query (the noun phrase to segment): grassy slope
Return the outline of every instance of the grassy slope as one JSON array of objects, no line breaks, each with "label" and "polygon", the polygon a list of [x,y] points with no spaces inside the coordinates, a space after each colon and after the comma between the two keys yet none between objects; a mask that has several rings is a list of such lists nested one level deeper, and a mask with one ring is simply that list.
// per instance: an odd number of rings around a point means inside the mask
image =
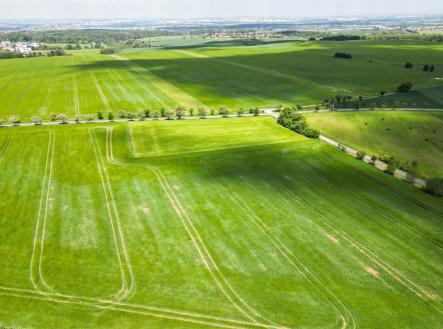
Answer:
[{"label": "grassy slope", "polygon": [[366,153],[379,156],[390,155],[401,161],[418,161],[417,173],[421,176],[429,178],[434,176],[443,177],[443,150],[442,146],[443,140],[443,132],[441,128],[443,124],[443,113],[437,112],[433,113],[387,112],[366,112],[336,113],[315,113],[306,115],[309,123],[314,127],[320,130],[322,134]]},{"label": "grassy slope", "polygon": [[[97,310],[94,303],[82,305],[44,301],[29,292],[14,296],[5,287],[32,289],[30,275],[39,273],[38,262],[30,269],[34,232],[40,201],[47,211],[44,247],[41,264],[42,277],[49,287],[62,293],[98,298],[119,293],[121,287],[132,288],[124,303],[152,306],[247,321],[249,316],[261,323],[271,321],[293,327],[340,327],[341,313],[350,327],[355,320],[360,328],[392,327],[401,328],[438,328],[443,319],[436,309],[442,309],[442,229],[443,204],[438,200],[350,158],[321,142],[308,140],[277,126],[271,118],[245,118],[239,119],[115,124],[111,136],[101,125],[0,129],[0,146],[10,135],[12,139],[0,166],[2,218],[0,228],[2,269],[0,277],[0,325],[7,327],[69,327],[123,328],[206,327],[195,323],[161,319],[159,309],[146,314],[144,309],[119,306],[117,310]],[[53,171],[45,164],[50,130],[55,135]],[[118,232],[118,222],[125,241],[127,262],[117,233],[115,245],[112,227]],[[48,290],[38,279],[36,284],[43,292]],[[117,253],[124,263],[119,270]],[[262,316],[257,315],[242,303],[247,304]],[[209,272],[201,258],[211,266]],[[105,178],[103,188],[99,174]]]},{"label": "grassy slope", "polygon": [[[214,42],[208,44],[122,53],[117,56],[100,55],[95,51],[72,51],[73,56],[58,58],[37,58],[2,60],[0,64],[0,117],[7,118],[15,113],[28,121],[31,115],[46,115],[52,112],[68,114],[72,116],[77,113],[94,113],[98,110],[107,111],[171,108],[179,104],[189,107],[226,105],[232,107],[302,103],[306,105],[321,102],[325,97],[337,94],[374,95],[383,89],[389,92],[394,90],[401,82],[410,81],[419,89],[440,85],[443,66],[441,62],[442,46],[438,44],[385,41],[360,41],[356,42],[281,42],[249,47]],[[351,61],[334,59],[333,54],[338,51],[351,52],[355,58]],[[433,73],[422,72],[420,67],[424,63],[434,63],[437,70]],[[441,103],[437,91],[430,89],[425,94]],[[406,61],[415,62],[415,69],[408,70],[402,67]],[[422,95],[409,94],[419,104],[424,102]]]}]

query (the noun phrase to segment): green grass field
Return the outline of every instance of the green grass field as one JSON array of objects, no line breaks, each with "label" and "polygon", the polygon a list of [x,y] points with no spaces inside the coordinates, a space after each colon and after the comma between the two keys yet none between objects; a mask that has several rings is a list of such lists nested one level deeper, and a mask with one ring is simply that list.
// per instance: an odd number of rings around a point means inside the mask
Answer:
[{"label": "green grass field", "polygon": [[[92,50],[72,51],[72,56],[54,58],[37,58],[0,60],[0,117],[7,120],[11,115],[19,115],[23,121],[28,121],[32,115],[40,115],[46,118],[49,113],[62,113],[70,115],[123,110],[134,111],[148,109],[173,108],[179,105],[187,107],[217,107],[224,105],[229,107],[274,106],[278,104],[291,105],[298,103],[305,105],[318,104],[326,97],[331,97],[337,94],[363,96],[377,95],[380,90],[394,91],[401,82],[411,81],[417,91],[407,96],[419,107],[433,100],[429,105],[440,106],[443,102],[440,91],[443,77],[443,46],[435,43],[400,41],[310,42],[272,42],[256,46],[240,46],[233,40],[189,45],[185,43],[164,49],[158,49],[123,52],[116,55],[101,55]],[[333,59],[334,52],[349,52],[355,57],[351,60]],[[421,68],[424,63],[433,63],[437,69],[433,73],[423,72]],[[416,65],[412,70],[402,68],[407,60]]]},{"label": "green grass field", "polygon": [[322,134],[368,154],[380,157],[384,155],[392,156],[402,162],[415,160],[419,163],[414,173],[422,177],[428,178],[437,177],[443,177],[443,130],[443,112],[423,112],[375,111],[373,112],[346,112],[313,113],[305,115],[310,125],[320,130]]},{"label": "green grass field", "polygon": [[[10,128],[0,128],[1,225],[0,326],[10,328],[275,328],[440,328],[443,323],[442,257],[443,205],[441,201],[370,167],[317,140],[309,140],[280,127],[269,117],[171,121]],[[97,81],[103,81],[102,73],[96,72]]]}]

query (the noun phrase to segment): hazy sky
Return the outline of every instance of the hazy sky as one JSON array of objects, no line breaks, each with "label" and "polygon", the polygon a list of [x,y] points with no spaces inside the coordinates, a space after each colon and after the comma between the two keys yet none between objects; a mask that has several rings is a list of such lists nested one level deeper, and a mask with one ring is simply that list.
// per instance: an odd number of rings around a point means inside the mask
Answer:
[{"label": "hazy sky", "polygon": [[368,15],[400,15],[443,14],[443,0],[0,0],[0,18],[164,18],[228,17],[237,16],[275,16],[298,17]]}]

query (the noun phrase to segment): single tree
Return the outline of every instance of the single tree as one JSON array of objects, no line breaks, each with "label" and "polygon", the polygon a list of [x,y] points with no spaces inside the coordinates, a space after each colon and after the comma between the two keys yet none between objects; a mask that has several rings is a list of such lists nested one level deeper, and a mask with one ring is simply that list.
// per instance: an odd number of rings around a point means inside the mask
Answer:
[{"label": "single tree", "polygon": [[220,115],[221,114],[224,118],[228,117],[229,111],[225,106],[221,106],[218,111]]},{"label": "single tree", "polygon": [[120,110],[118,113],[119,118],[123,119],[127,117],[127,113],[123,110]]},{"label": "single tree", "polygon": [[150,110],[145,110],[143,111],[144,113],[144,118],[149,118],[151,113],[150,114]]},{"label": "single tree", "polygon": [[1,127],[4,123],[6,121],[2,118],[0,118],[0,125]]},{"label": "single tree", "polygon": [[176,116],[178,120],[183,119],[181,118],[185,115],[186,111],[184,107],[179,106],[179,107],[176,108],[175,113]]},{"label": "single tree", "polygon": [[90,123],[91,122],[94,120],[94,116],[92,115],[87,115],[86,117],[86,121]]},{"label": "single tree", "polygon": [[210,115],[214,115],[215,113],[215,109],[211,108],[213,109],[210,109]]},{"label": "single tree", "polygon": [[423,68],[423,71],[427,71],[425,72],[429,71],[430,68],[428,64],[425,64]]},{"label": "single tree", "polygon": [[173,119],[174,115],[174,111],[170,110],[166,110],[164,116],[165,116],[167,120],[169,120]]},{"label": "single tree", "polygon": [[303,108],[301,104],[296,104],[296,105],[297,110],[302,110],[302,108]]},{"label": "single tree", "polygon": [[18,125],[20,122],[20,117],[15,115],[13,117],[12,115],[9,119],[9,122],[14,125]]},{"label": "single tree", "polygon": [[254,116],[258,116],[260,114],[260,110],[257,106],[254,110]]},{"label": "single tree", "polygon": [[244,110],[243,107],[239,107],[241,108],[238,108],[237,113],[238,117],[240,117],[244,114]]},{"label": "single tree", "polygon": [[75,115],[74,120],[76,123],[80,123],[81,119],[80,115],[76,114],[78,115]]},{"label": "single tree", "polygon": [[31,120],[35,125],[41,125],[42,123],[42,121],[41,117],[37,116],[33,116],[32,115]]},{"label": "single tree", "polygon": [[128,117],[129,121],[133,121],[135,119],[136,115],[136,114],[132,112],[128,112],[127,115],[127,119]]},{"label": "single tree", "polygon": [[435,65],[431,65],[429,69],[429,72],[434,72],[435,67],[433,66]]},{"label": "single tree", "polygon": [[153,111],[151,112],[151,116],[154,120],[158,120],[158,119],[160,115],[159,111]]},{"label": "single tree", "polygon": [[108,120],[110,121],[114,121],[114,114],[111,112],[110,111],[107,115]]},{"label": "single tree", "polygon": [[57,121],[58,121],[62,124],[68,123],[67,122],[67,116],[64,114],[59,114],[57,117]]},{"label": "single tree", "polygon": [[206,109],[202,107],[201,106],[198,110],[198,114],[202,120],[203,119],[206,117],[206,113],[207,113]]},{"label": "single tree", "polygon": [[194,108],[190,108],[189,110],[189,114],[191,117],[194,116],[194,110],[195,112]]},{"label": "single tree", "polygon": [[56,121],[57,119],[57,114],[55,113],[51,113],[49,114],[51,121]]},{"label": "single tree", "polygon": [[165,112],[167,111],[163,108],[161,108],[160,111],[160,115],[161,117],[165,117]]},{"label": "single tree", "polygon": [[141,110],[143,111],[138,111],[137,114],[136,114],[140,121],[144,121],[145,117],[145,111]]},{"label": "single tree", "polygon": [[387,93],[385,92],[387,91],[383,90],[381,92],[380,90],[380,95],[383,96]]},{"label": "single tree", "polygon": [[103,112],[99,111],[98,110],[97,115],[98,120],[103,120],[104,117]]}]

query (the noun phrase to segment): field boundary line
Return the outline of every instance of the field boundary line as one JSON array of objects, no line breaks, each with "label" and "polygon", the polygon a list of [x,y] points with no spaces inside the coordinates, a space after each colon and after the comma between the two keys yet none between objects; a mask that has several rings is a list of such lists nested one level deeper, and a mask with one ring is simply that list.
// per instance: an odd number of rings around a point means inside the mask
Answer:
[{"label": "field boundary line", "polygon": [[312,272],[306,264],[297,257],[295,255],[279,238],[272,234],[270,229],[254,211],[240,198],[236,192],[232,192],[235,198],[228,192],[230,192],[207,168],[205,169],[219,187],[242,211],[261,231],[288,262],[320,292],[333,306],[339,314],[342,324],[341,328],[348,328],[348,319],[351,324],[352,328],[356,328],[355,320],[352,313],[338,297],[328,289],[326,285]]},{"label": "field boundary line", "polygon": [[[238,294],[223,275],[209,252],[198,232],[192,223],[186,211],[171,188],[164,175],[156,168],[149,165],[145,165],[156,177],[178,216],[181,220],[184,227],[192,241],[206,268],[221,291],[227,298],[242,314],[255,323],[259,323],[256,318],[256,317],[271,324],[270,327],[277,328],[284,328],[263,317],[250,307],[242,297],[238,295]],[[122,163],[115,160],[112,153],[109,153],[108,159],[114,164],[121,165]],[[107,128],[109,143],[112,145],[112,128]],[[108,150],[112,152],[112,146]],[[224,283],[227,287],[222,287]]]},{"label": "field boundary line", "polygon": [[36,77],[36,75],[33,75],[32,79],[26,83],[26,85],[21,92],[9,109],[9,115],[11,116],[15,115],[16,110],[18,105],[22,102],[24,97],[28,94],[34,81]]}]

